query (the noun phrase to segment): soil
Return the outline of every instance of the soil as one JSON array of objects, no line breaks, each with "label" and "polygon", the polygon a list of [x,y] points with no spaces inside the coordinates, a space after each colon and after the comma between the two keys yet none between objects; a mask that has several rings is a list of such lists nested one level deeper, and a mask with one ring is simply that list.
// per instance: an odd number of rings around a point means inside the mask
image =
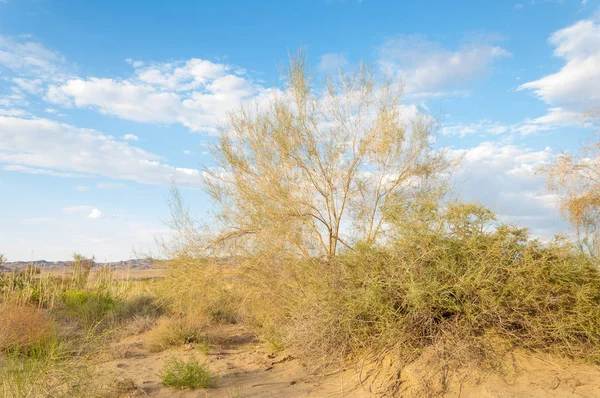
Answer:
[{"label": "soil", "polygon": [[[199,345],[189,344],[156,353],[150,352],[145,346],[145,334],[130,336],[113,343],[108,357],[102,359],[102,368],[117,381],[121,397],[147,396],[154,397],[225,397],[230,398],[253,397],[368,397],[377,396],[359,385],[359,373],[352,369],[324,374],[311,374],[301,362],[286,352],[273,353],[240,325],[228,325],[220,331],[219,344],[214,344],[204,353]],[[548,355],[516,352],[511,354],[511,369],[496,373],[484,374],[475,372],[468,377],[448,377],[444,382],[444,390],[440,389],[440,382],[436,385],[424,384],[423,380],[439,381],[438,373],[443,371],[433,363],[434,357],[427,352],[403,370],[401,389],[396,395],[402,397],[512,398],[571,397],[600,397],[600,367]],[[183,359],[193,357],[207,363],[216,380],[214,387],[206,390],[179,390],[163,386],[158,375],[165,360],[174,357]]]}]

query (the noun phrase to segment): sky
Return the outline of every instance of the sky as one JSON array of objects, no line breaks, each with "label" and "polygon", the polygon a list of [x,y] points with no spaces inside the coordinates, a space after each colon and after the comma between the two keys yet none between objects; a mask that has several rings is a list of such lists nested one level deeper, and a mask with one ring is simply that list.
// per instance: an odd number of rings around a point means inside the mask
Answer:
[{"label": "sky", "polygon": [[156,250],[154,237],[169,236],[167,199],[171,185],[176,183],[196,217],[205,217],[213,207],[203,190],[202,171],[213,163],[207,147],[215,143],[228,113],[245,101],[261,99],[284,88],[279,68],[291,52],[304,48],[317,79],[339,69],[352,72],[362,60],[377,72],[388,73],[404,82],[404,105],[439,118],[442,124],[436,145],[463,159],[452,180],[457,194],[465,200],[477,200],[493,208],[501,221],[528,226],[534,235],[543,238],[568,230],[557,209],[557,197],[545,189],[545,177],[536,171],[563,151],[574,151],[593,131],[581,119],[588,108],[600,105],[600,0],[529,1],[480,1],[286,0],[152,1],[0,0],[0,251],[10,260],[66,260],[74,251],[106,261],[123,260]]}]

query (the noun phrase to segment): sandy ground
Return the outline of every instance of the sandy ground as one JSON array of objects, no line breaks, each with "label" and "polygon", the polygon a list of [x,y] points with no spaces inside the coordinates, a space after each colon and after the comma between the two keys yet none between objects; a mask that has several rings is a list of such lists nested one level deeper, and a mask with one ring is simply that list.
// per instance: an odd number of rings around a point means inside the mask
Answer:
[{"label": "sandy ground", "polygon": [[[102,366],[106,373],[112,374],[125,391],[121,396],[180,397],[225,397],[230,398],[253,397],[368,397],[377,396],[359,386],[357,373],[353,370],[332,373],[324,376],[310,375],[299,361],[286,353],[271,354],[267,349],[242,327],[232,325],[224,328],[223,344],[211,346],[207,354],[190,344],[157,353],[150,352],[144,347],[145,334],[131,336],[113,344],[109,355],[104,360]],[[600,397],[600,367],[544,355],[514,353],[512,357],[512,370],[501,375],[497,374],[479,375],[460,380],[449,378],[447,391],[442,394],[416,387],[426,378],[440,371],[426,354],[405,369],[401,391],[395,396],[410,397],[510,398],[575,397]],[[187,358],[192,356],[206,362],[217,380],[215,387],[208,390],[177,390],[164,387],[161,383],[158,374],[165,360],[172,357]]]},{"label": "sandy ground", "polygon": [[[210,348],[206,355],[190,344],[158,353],[150,353],[144,346],[144,335],[130,337],[113,345],[111,349],[111,357],[120,357],[103,363],[106,370],[114,374],[117,380],[124,385],[132,385],[132,391],[123,396],[184,397],[225,397],[229,398],[254,397],[331,397],[335,396],[354,397],[368,396],[357,388],[356,377],[348,372],[342,374],[336,373],[323,377],[309,375],[299,361],[286,353],[272,354],[240,326],[232,326],[225,329],[224,343]],[[165,360],[174,357],[184,359],[192,356],[208,363],[211,373],[216,376],[216,385],[209,390],[180,391],[162,386],[158,374]]]}]

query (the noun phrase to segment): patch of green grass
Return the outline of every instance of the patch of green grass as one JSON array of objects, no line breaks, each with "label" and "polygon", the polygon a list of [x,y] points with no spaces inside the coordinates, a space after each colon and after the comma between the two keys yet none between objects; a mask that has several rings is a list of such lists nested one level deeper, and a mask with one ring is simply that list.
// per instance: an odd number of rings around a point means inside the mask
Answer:
[{"label": "patch of green grass", "polygon": [[69,289],[63,292],[62,297],[67,315],[77,320],[86,329],[94,327],[104,320],[109,313],[115,310],[118,304],[118,299],[105,292],[88,291],[79,289]]},{"label": "patch of green grass", "polygon": [[214,382],[207,365],[199,363],[195,358],[191,358],[188,362],[175,358],[171,358],[166,361],[159,376],[165,386],[179,388],[187,388],[191,389],[200,388],[209,388],[213,386]]}]

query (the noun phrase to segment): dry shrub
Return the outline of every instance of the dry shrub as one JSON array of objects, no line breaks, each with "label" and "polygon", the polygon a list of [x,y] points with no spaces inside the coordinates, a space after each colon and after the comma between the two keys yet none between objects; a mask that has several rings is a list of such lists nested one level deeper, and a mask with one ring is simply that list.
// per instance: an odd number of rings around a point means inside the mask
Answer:
[{"label": "dry shrub", "polygon": [[26,306],[20,306],[6,305],[0,308],[0,350],[9,351],[22,351],[27,352],[36,349],[42,348],[53,341],[55,337],[55,330],[53,322],[41,313],[38,309]]},{"label": "dry shrub", "polygon": [[600,362],[600,272],[590,257],[576,251],[572,245],[560,241],[545,245],[529,238],[525,230],[502,225],[488,228],[494,214],[478,205],[455,204],[437,214],[430,223],[423,224],[409,218],[411,214],[401,213],[402,223],[387,246],[357,245],[355,250],[339,257],[336,262],[324,264],[313,262],[304,264],[300,290],[295,292],[288,287],[285,317],[280,325],[285,343],[323,365],[350,357],[381,363],[392,357],[394,366],[386,376],[393,375],[390,386],[395,386],[403,366],[415,359],[428,347],[435,347],[440,358],[456,366],[466,363],[477,363],[483,367],[493,368],[506,351],[515,347],[546,351]]},{"label": "dry shrub", "polygon": [[207,318],[199,316],[178,316],[173,318],[164,318],[160,319],[156,327],[148,333],[146,343],[149,350],[153,352],[157,352],[162,351],[171,347],[183,345],[187,343],[194,343],[203,342],[206,338],[206,333],[210,326],[210,322]]},{"label": "dry shrub", "polygon": [[239,266],[234,268],[235,260],[218,260],[202,257],[196,258],[183,254],[179,254],[167,263],[168,267],[167,275],[159,290],[163,300],[171,306],[176,311],[191,314],[197,314],[208,317],[215,322],[233,324],[237,323],[242,319],[243,315],[241,306],[245,298],[245,284],[240,279],[241,275]]}]

